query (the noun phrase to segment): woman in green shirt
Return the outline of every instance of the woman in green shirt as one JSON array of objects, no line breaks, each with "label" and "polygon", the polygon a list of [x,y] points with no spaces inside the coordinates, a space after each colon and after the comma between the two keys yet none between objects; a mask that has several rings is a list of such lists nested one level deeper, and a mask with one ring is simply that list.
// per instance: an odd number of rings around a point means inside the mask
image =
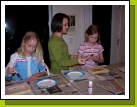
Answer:
[{"label": "woman in green shirt", "polygon": [[67,32],[69,28],[69,18],[66,14],[62,13],[57,13],[57,15],[56,13],[52,19],[51,26],[52,34],[50,38],[48,43],[48,47],[50,59],[51,65],[50,72],[54,74],[58,74],[61,73],[61,70],[68,70],[70,66],[77,64],[85,64],[85,59],[78,59],[76,58],[78,57],[69,55],[68,48],[67,44],[66,43],[62,37],[63,37],[63,34],[67,34]]}]

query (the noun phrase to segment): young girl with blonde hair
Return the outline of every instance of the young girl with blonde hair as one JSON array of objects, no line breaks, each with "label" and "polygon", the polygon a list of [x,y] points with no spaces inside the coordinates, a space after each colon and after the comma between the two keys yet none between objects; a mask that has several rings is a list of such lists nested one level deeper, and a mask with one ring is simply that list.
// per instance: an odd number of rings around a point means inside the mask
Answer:
[{"label": "young girl with blonde hair", "polygon": [[15,53],[11,55],[9,63],[7,64],[6,71],[6,76],[14,76],[14,81],[19,80],[21,79],[17,76],[16,72],[17,73],[19,73],[23,80],[33,81],[38,79],[38,77],[46,75],[45,68],[46,70],[46,68],[43,57],[43,50],[38,36],[36,32],[32,31],[28,31],[24,36],[20,47],[19,48]]}]

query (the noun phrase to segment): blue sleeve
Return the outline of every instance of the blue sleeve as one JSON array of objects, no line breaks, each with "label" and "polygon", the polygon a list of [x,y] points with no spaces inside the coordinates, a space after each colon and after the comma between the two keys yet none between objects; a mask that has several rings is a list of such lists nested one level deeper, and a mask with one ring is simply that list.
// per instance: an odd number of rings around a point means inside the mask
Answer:
[{"label": "blue sleeve", "polygon": [[46,67],[44,62],[43,60],[40,64],[39,62],[39,68],[40,72],[45,71]]}]

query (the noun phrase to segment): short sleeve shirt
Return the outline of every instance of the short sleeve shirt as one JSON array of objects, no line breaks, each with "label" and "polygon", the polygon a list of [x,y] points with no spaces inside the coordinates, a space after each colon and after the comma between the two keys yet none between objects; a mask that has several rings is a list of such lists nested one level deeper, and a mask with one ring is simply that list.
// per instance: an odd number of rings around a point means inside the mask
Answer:
[{"label": "short sleeve shirt", "polygon": [[[90,46],[85,43],[83,44],[81,44],[78,50],[78,52],[82,54],[82,57],[85,57],[89,55],[94,54],[94,56],[100,56],[98,55],[104,51],[104,47],[103,49],[102,45],[96,43],[93,47]],[[87,68],[92,68],[97,66],[99,65],[92,60],[87,60],[85,65],[80,66],[84,69]]]}]

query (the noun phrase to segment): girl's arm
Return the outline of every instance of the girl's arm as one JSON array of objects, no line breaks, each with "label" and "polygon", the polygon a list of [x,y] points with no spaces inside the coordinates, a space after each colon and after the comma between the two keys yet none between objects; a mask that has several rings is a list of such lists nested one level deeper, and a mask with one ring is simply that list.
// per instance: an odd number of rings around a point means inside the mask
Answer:
[{"label": "girl's arm", "polygon": [[[40,72],[36,74],[38,77],[45,76],[47,75],[47,72],[45,71],[41,72]],[[34,73],[34,75],[35,75],[35,74]]]},{"label": "girl's arm", "polygon": [[48,75],[47,71],[44,70],[47,69],[48,69],[45,63],[44,64],[44,60],[43,58],[41,64],[40,62],[38,66],[40,71],[41,72],[33,74],[30,78],[29,76],[28,80],[29,82],[34,81],[35,81],[40,77]]},{"label": "girl's arm", "polygon": [[14,70],[14,64],[17,58],[18,58],[18,54],[16,53],[15,53],[10,56],[10,60],[5,69],[5,71],[6,75],[16,73],[14,72],[15,68]]},{"label": "girl's arm", "polygon": [[41,72],[34,74],[30,77],[28,79],[29,82],[34,81],[36,81],[39,77],[44,76],[48,75],[47,74],[46,71],[42,71],[44,72]]},{"label": "girl's arm", "polygon": [[82,55],[79,51],[78,54],[78,58],[82,58]]},{"label": "girl's arm", "polygon": [[100,53],[99,57],[99,61],[97,62],[102,63],[104,62],[104,60],[103,53]]},{"label": "girl's arm", "polygon": [[101,53],[100,52],[99,57],[93,57],[93,60],[98,62],[99,63],[103,63],[104,61],[103,53]]}]

